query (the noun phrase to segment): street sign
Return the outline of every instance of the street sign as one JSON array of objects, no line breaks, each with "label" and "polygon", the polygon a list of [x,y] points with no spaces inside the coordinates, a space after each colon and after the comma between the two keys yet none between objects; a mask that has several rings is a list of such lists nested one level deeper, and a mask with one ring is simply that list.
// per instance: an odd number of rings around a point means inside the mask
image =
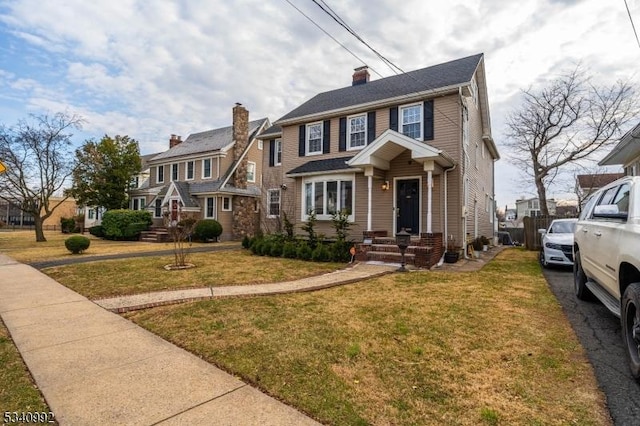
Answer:
[{"label": "street sign", "polygon": [[0,173],[2,173],[6,171],[6,167],[1,161],[0,163]]}]

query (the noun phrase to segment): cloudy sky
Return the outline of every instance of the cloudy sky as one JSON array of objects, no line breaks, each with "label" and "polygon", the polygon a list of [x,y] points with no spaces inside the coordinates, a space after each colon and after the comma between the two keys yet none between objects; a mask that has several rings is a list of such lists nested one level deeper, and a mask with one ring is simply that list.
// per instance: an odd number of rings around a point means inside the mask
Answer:
[{"label": "cloudy sky", "polygon": [[[309,0],[185,0],[181,1],[111,0],[24,0],[0,1],[0,123],[10,125],[32,113],[67,111],[79,114],[87,121],[75,141],[79,146],[86,138],[125,134],[138,140],[143,154],[166,150],[170,133],[182,135],[230,125],[232,105],[239,101],[249,108],[251,119],[267,117],[274,121],[316,93],[350,85],[353,68],[363,64],[292,7],[296,6],[383,77],[393,72]],[[640,50],[623,0],[449,0],[445,2],[437,0],[324,0],[371,45],[406,72],[481,52],[485,54],[493,135],[503,158],[496,165],[496,195],[499,206],[512,205],[521,195],[532,196],[533,190],[509,163],[507,150],[501,149],[506,115],[518,106],[522,89],[537,87],[582,63],[596,80],[610,85],[620,78],[637,84]],[[640,0],[627,0],[632,17],[640,31]],[[372,79],[381,78],[373,71]]]}]

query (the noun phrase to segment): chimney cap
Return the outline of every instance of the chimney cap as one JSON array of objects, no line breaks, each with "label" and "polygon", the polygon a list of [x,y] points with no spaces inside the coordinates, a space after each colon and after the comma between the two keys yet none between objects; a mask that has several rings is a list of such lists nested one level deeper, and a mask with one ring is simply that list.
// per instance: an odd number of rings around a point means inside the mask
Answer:
[{"label": "chimney cap", "polygon": [[242,106],[242,103],[238,102],[236,102],[235,105],[238,106]]},{"label": "chimney cap", "polygon": [[357,71],[368,70],[368,65],[364,65],[362,66],[361,66],[354,68],[354,71]]}]

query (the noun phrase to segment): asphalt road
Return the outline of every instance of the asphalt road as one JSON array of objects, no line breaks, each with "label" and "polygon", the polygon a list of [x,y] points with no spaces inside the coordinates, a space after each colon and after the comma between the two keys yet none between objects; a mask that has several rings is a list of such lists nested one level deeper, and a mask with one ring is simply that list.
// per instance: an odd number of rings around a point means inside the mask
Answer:
[{"label": "asphalt road", "polygon": [[597,380],[606,397],[608,407],[615,425],[640,425],[640,385],[632,378],[627,365],[627,361],[622,342],[620,320],[612,314],[598,301],[590,302],[581,301],[576,298],[573,291],[573,275],[570,269],[550,268],[543,272],[551,288],[558,300],[584,348],[590,361],[593,366]]}]

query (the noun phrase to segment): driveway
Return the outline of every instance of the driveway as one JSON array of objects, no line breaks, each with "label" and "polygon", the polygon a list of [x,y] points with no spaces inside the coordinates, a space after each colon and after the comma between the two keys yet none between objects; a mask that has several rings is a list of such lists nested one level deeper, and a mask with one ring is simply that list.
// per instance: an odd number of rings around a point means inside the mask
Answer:
[{"label": "driveway", "polygon": [[631,376],[627,365],[627,361],[622,342],[620,320],[614,316],[599,302],[586,302],[578,300],[573,293],[573,277],[571,269],[558,269],[554,268],[544,270],[544,274],[552,290],[557,298],[584,348],[590,361],[594,368],[597,380],[607,399],[608,407],[615,425],[638,425],[640,421],[640,386]]}]

